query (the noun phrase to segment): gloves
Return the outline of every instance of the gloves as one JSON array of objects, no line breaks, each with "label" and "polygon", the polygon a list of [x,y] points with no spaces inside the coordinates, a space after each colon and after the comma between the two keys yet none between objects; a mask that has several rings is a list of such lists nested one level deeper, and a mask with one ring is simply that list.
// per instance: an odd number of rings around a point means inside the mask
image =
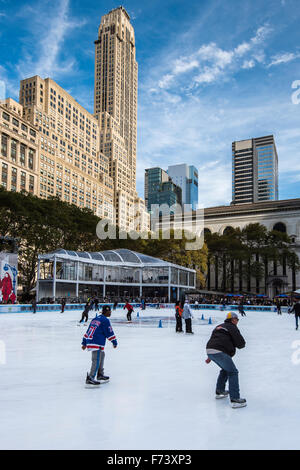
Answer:
[{"label": "gloves", "polygon": [[211,362],[211,359],[208,358],[204,361],[208,364]]},{"label": "gloves", "polygon": [[85,350],[86,348],[86,346],[84,345],[82,345],[82,350]]}]

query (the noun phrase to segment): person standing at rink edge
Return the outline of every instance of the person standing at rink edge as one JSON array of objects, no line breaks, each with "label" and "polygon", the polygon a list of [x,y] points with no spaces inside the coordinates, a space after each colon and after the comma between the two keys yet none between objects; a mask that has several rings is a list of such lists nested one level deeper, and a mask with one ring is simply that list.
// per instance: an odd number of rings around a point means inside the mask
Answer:
[{"label": "person standing at rink edge", "polygon": [[[237,327],[239,319],[237,314],[233,312],[229,312],[226,317],[225,321],[214,329],[206,346],[207,358],[205,363],[215,362],[221,369],[217,380],[216,389],[216,398],[218,399],[227,397],[229,394],[232,408],[246,407],[246,399],[240,398],[238,371],[232,359],[236,352],[236,348],[241,349],[245,347],[245,341]],[[229,392],[225,388],[227,380],[229,381]]]},{"label": "person standing at rink edge", "polygon": [[300,303],[299,299],[298,299],[290,311],[290,313],[293,313],[294,311],[295,316],[296,326],[296,330],[298,330],[298,323],[300,315]]},{"label": "person standing at rink edge", "polygon": [[[89,389],[100,385],[101,382],[107,382],[110,378],[104,375],[104,361],[105,355],[104,351],[106,340],[107,339],[112,342],[113,347],[116,348],[118,343],[110,322],[109,318],[111,315],[111,307],[107,305],[102,307],[102,313],[100,316],[96,316],[91,322],[88,329],[83,338],[82,343],[82,349],[85,350],[92,351],[92,361],[90,373],[87,373],[86,381],[86,385]],[[97,376],[97,380],[95,380],[96,374]]]},{"label": "person standing at rink edge", "polygon": [[182,313],[183,311],[182,306],[180,301],[177,301],[175,305],[175,310],[176,328],[176,332],[183,332],[182,327]]},{"label": "person standing at rink edge", "polygon": [[185,320],[186,328],[186,333],[189,334],[193,334],[192,327],[192,318],[193,318],[190,305],[186,302],[184,306],[182,314],[182,318]]}]

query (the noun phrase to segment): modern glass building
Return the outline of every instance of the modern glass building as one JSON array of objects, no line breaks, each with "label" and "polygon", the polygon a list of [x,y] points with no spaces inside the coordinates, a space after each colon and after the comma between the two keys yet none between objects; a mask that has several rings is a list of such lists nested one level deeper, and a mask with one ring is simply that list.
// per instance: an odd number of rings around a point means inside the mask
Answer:
[{"label": "modern glass building", "polygon": [[257,138],[233,142],[232,146],[233,166],[232,172],[233,182],[233,204],[253,203],[278,200],[278,156],[273,135]]},{"label": "modern glass building", "polygon": [[182,202],[182,191],[181,187],[173,182],[166,171],[158,167],[147,169],[145,171],[145,201],[147,209],[150,214],[153,214],[152,206],[163,205],[170,207],[176,204],[181,206]]},{"label": "modern glass building", "polygon": [[191,205],[191,210],[196,210],[198,203],[198,171],[196,167],[192,165],[182,164],[174,165],[168,167],[167,173],[171,177],[172,181],[182,189],[182,205],[187,204]]},{"label": "modern glass building", "polygon": [[107,298],[111,300],[129,297],[131,298],[164,297],[170,302],[179,299],[184,292],[195,289],[196,283],[196,271],[149,256],[124,249],[91,253],[87,252],[79,252],[59,249],[51,253],[39,255],[38,260],[38,276],[36,290],[37,301],[46,297],[55,298],[59,297],[72,298],[86,298],[92,295],[96,295],[101,299]]}]

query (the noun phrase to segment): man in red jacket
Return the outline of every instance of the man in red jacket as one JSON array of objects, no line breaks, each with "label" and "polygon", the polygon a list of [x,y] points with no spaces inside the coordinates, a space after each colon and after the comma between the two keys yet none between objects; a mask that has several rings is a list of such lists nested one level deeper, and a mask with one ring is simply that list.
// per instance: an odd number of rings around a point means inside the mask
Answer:
[{"label": "man in red jacket", "polygon": [[132,321],[131,316],[131,315],[134,310],[132,305],[127,301],[126,302],[126,303],[124,307],[122,308],[125,309],[126,307],[127,311],[127,319],[130,323]]},{"label": "man in red jacket", "polygon": [[[223,398],[230,395],[231,404],[233,408],[238,408],[246,406],[246,399],[240,398],[238,372],[232,359],[236,352],[236,348],[241,349],[245,347],[245,341],[237,327],[239,319],[237,314],[229,311],[223,324],[219,325],[214,329],[210,338],[206,346],[206,350],[208,358],[206,361],[208,363],[212,361],[216,363],[221,369],[216,386],[216,398]],[[228,379],[229,383],[229,393],[225,390],[225,386]]]}]

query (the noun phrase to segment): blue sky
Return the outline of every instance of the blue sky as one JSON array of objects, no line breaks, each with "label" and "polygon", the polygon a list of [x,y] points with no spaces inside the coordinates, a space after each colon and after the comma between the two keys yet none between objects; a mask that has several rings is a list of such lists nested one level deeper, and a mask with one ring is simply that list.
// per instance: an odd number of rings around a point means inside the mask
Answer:
[{"label": "blue sky", "polygon": [[[135,31],[137,59],[139,67],[137,189],[143,197],[144,169],[153,166],[166,168],[170,164],[186,162],[198,166],[200,177],[200,203],[207,207],[231,202],[231,141],[274,134],[279,156],[279,199],[300,197],[300,107],[299,98],[292,100],[292,95],[298,89],[292,89],[292,83],[300,79],[300,44],[299,40],[300,0],[251,0],[145,1],[130,0],[122,4],[130,14]],[[121,4],[110,1],[92,0],[85,2],[78,0],[24,1],[0,0],[0,78],[6,82],[6,95],[18,99],[19,79],[36,74],[54,79],[90,111],[93,112],[94,44],[101,16]]]}]

